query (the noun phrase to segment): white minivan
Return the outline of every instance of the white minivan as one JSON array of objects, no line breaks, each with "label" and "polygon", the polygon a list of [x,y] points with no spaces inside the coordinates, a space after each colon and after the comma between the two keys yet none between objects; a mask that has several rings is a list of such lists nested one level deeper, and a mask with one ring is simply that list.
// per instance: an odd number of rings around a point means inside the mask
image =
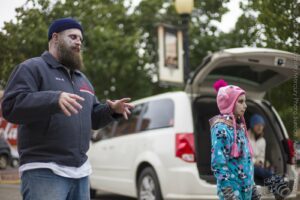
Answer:
[{"label": "white minivan", "polygon": [[[184,199],[190,200],[195,199],[218,199],[216,189],[216,181],[212,173],[210,164],[211,148],[209,119],[219,113],[215,100],[216,94],[212,86],[215,81],[221,78],[225,79],[229,84],[237,85],[246,90],[248,107],[245,116],[247,125],[252,114],[257,113],[263,115],[266,121],[265,134],[267,145],[266,158],[277,174],[285,175],[292,193],[287,198],[296,198],[298,179],[295,167],[293,143],[289,138],[285,127],[276,111],[269,102],[263,99],[266,91],[292,78],[300,72],[300,59],[299,55],[277,50],[257,48],[236,48],[221,51],[207,56],[189,81],[184,91],[161,94],[135,101],[135,107],[128,121],[122,120],[112,123],[106,127],[97,131],[93,136],[91,146],[88,154],[93,170],[90,180],[91,188],[95,190],[99,190],[137,198],[141,200]],[[263,187],[259,187],[264,194],[265,199],[274,197]]]}]

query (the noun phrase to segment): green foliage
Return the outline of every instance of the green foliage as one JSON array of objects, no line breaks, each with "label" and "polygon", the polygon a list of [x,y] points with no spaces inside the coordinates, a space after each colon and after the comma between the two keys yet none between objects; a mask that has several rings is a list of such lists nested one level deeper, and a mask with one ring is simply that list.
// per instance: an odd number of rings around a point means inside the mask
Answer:
[{"label": "green foliage", "polygon": [[[54,19],[64,17],[73,17],[77,19],[82,23],[84,30],[84,46],[83,55],[86,68],[85,72],[91,80],[95,87],[96,92],[99,98],[118,98],[122,96],[129,96],[135,99],[166,91],[181,89],[176,87],[161,87],[157,80],[157,53],[156,24],[160,22],[177,25],[181,23],[180,17],[176,13],[171,0],[166,1],[160,0],[142,0],[139,5],[133,9],[128,3],[123,0],[105,0],[101,1],[95,0],[71,0],[59,1],[39,0],[28,0],[25,6],[17,9],[17,23],[7,22],[0,34],[0,40],[2,45],[0,48],[0,58],[1,68],[0,77],[3,86],[7,80],[10,73],[15,65],[31,57],[40,55],[43,51],[47,49],[47,32],[48,26]],[[216,28],[208,26],[211,19],[220,20],[221,16],[226,11],[221,0],[207,1],[196,1],[196,8],[193,17],[194,22],[191,26],[190,37],[203,31]],[[211,49],[208,43],[204,42],[206,45],[201,46],[201,56],[192,53],[192,68],[196,68],[207,51]],[[205,21],[200,21],[200,14],[207,17]],[[191,42],[191,47],[195,41],[198,44],[197,40]]]},{"label": "green foliage", "polygon": [[[300,38],[299,34],[300,30],[299,22],[300,12],[300,4],[295,0],[263,0],[265,1],[257,0],[248,0],[241,4],[242,9],[244,10],[243,14],[239,19],[234,30],[226,36],[230,40],[232,44],[243,46],[250,46],[263,47],[283,50],[300,54]],[[299,76],[273,89],[266,94],[266,99],[270,101],[278,111],[283,120],[288,132],[293,139],[296,134],[294,132],[297,128],[294,127],[294,119],[298,119],[298,128],[299,130],[300,108],[299,110],[300,104],[294,99],[299,97]],[[298,112],[294,112],[296,107],[298,107]],[[298,89],[298,92],[293,91]]]},{"label": "green foliage", "polygon": [[[31,57],[38,56],[48,48],[47,39],[47,30],[49,25],[54,19],[64,17],[74,17],[82,23],[84,30],[84,44],[83,55],[86,68],[85,72],[95,87],[96,93],[99,98],[117,98],[129,96],[135,99],[167,91],[182,89],[177,87],[161,87],[157,80],[157,39],[156,24],[161,23],[172,24],[179,27],[182,23],[181,18],[176,14],[172,0],[142,0],[139,5],[133,8],[130,0],[66,0],[62,1],[38,0],[27,0],[26,5],[17,9],[17,22],[6,22],[4,27],[0,32],[0,84],[4,86],[12,69],[19,63]],[[190,66],[192,70],[196,69],[204,56],[211,52],[226,48],[248,46],[267,47],[300,53],[299,34],[299,4],[294,0],[251,0],[245,1],[240,5],[244,11],[238,21],[234,30],[228,33],[222,33],[212,21],[220,21],[222,16],[228,10],[223,5],[230,0],[203,0],[195,2],[195,8],[191,16],[189,29],[190,47]],[[292,128],[289,119],[293,109],[292,80],[283,85],[270,91],[267,95],[267,99],[271,101],[279,111],[291,134]]]}]

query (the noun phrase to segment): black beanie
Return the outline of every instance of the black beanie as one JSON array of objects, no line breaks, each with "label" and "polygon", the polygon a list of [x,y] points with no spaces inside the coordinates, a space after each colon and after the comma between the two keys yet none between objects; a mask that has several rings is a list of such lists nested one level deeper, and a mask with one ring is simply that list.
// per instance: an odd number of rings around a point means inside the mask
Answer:
[{"label": "black beanie", "polygon": [[50,41],[53,33],[58,33],[68,29],[76,28],[80,30],[82,33],[83,35],[83,30],[81,24],[80,26],[79,22],[74,19],[70,18],[62,18],[60,19],[54,20],[50,26],[48,30],[48,41]]}]

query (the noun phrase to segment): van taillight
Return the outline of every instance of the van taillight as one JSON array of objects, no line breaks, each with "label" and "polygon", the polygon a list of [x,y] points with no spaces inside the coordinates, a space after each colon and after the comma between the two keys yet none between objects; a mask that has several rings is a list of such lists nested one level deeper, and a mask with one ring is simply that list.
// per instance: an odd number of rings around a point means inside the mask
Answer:
[{"label": "van taillight", "polygon": [[290,139],[286,139],[288,140],[285,140],[287,155],[288,153],[288,164],[295,164],[295,153],[294,142]]},{"label": "van taillight", "polygon": [[176,136],[176,157],[177,157],[187,162],[195,162],[194,141],[194,134],[192,133],[177,133]]}]

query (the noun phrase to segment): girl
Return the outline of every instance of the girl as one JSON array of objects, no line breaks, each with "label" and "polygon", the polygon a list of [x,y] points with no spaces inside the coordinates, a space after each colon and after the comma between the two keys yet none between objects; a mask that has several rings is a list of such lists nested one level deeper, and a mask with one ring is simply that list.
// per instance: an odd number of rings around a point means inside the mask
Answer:
[{"label": "girl", "polygon": [[211,163],[212,169],[217,180],[218,197],[222,200],[259,200],[260,196],[255,186],[253,178],[253,171],[254,169],[252,159],[253,150],[252,149],[249,140],[245,121],[244,117],[244,113],[247,107],[246,100],[245,91],[239,87],[233,85],[229,85],[223,80],[219,80],[214,84],[214,88],[218,91],[217,98],[217,105],[221,114],[210,119],[211,130],[212,148]]}]

